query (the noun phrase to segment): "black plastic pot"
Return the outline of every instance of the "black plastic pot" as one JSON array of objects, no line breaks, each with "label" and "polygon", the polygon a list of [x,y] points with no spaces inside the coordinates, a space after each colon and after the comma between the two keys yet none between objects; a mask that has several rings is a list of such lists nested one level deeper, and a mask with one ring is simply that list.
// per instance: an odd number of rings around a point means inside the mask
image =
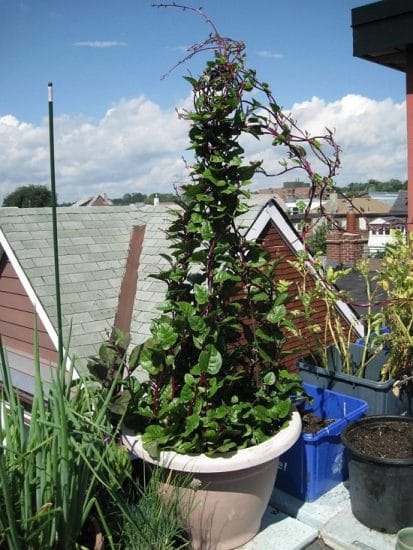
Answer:
[{"label": "black plastic pot", "polygon": [[346,448],[349,472],[350,496],[352,511],[355,517],[362,523],[368,527],[382,532],[395,533],[403,528],[413,524],[413,458],[395,459],[382,458],[378,456],[367,455],[358,451],[351,442],[352,435],[358,430],[378,426],[384,421],[389,422],[403,421],[413,424],[413,418],[396,416],[370,416],[359,420],[347,426],[342,434],[342,441]]}]

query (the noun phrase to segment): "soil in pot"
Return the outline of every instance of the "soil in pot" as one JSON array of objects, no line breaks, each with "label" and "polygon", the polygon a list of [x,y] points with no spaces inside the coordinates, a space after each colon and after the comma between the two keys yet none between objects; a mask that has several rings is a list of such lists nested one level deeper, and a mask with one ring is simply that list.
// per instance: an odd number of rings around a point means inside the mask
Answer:
[{"label": "soil in pot", "polygon": [[319,416],[311,412],[300,411],[302,422],[302,433],[312,434],[316,433],[322,429],[333,423],[336,419],[326,419]]},{"label": "soil in pot", "polygon": [[381,420],[379,424],[365,425],[353,431],[348,434],[348,440],[355,449],[364,454],[369,455],[378,456],[382,458],[395,459],[413,458],[413,423],[400,419],[398,422]]}]

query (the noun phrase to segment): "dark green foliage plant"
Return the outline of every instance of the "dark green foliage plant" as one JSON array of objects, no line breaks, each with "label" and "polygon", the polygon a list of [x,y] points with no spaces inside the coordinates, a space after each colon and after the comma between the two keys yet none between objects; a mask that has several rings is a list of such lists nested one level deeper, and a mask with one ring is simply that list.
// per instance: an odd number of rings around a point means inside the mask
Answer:
[{"label": "dark green foliage plant", "polygon": [[[147,373],[148,381],[140,383],[132,376],[127,376],[122,387],[129,402],[128,419],[142,436],[145,448],[154,457],[162,450],[173,450],[179,453],[205,453],[209,455],[237,450],[263,442],[285,426],[291,417],[293,407],[291,396],[302,392],[300,377],[283,369],[284,347],[287,332],[293,325],[287,309],[288,283],[277,278],[278,262],[257,242],[247,239],[239,221],[241,215],[248,211],[249,185],[253,177],[263,169],[261,161],[246,162],[241,140],[247,136],[259,139],[263,136],[271,136],[273,145],[287,147],[287,159],[281,163],[281,171],[303,168],[314,182],[328,184],[338,164],[338,150],[329,131],[323,138],[312,138],[297,128],[294,121],[282,112],[272,95],[268,84],[258,80],[255,71],[245,66],[244,44],[221,37],[213,24],[200,10],[185,8],[196,12],[206,19],[214,31],[207,40],[193,47],[189,57],[199,52],[212,50],[214,54],[199,77],[186,76],[193,93],[193,109],[179,114],[190,123],[189,137],[195,161],[190,170],[191,183],[182,186],[173,219],[166,233],[170,251],[164,257],[169,267],[153,276],[165,283],[167,290],[161,316],[153,321],[151,338],[133,350],[130,357],[123,356],[123,369],[129,374],[137,364]],[[324,178],[311,169],[307,156],[308,150],[328,167],[328,175]],[[331,160],[322,150],[322,139],[334,150]],[[101,357],[91,361],[97,374],[97,364],[105,365]],[[103,370],[98,377],[102,380],[108,375]]]}]

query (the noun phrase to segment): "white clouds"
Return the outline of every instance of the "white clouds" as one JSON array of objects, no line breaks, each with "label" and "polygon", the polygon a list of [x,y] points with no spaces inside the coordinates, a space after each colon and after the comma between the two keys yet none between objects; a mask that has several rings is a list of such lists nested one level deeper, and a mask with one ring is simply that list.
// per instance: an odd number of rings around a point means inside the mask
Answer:
[{"label": "white clouds", "polygon": [[[156,190],[160,192],[169,192],[176,181],[185,177],[185,168],[180,158],[188,144],[187,137],[187,124],[179,119],[174,110],[162,111],[159,106],[141,96],[130,100],[123,100],[108,110],[97,125],[82,119],[73,119],[67,116],[55,118],[55,145],[56,183],[59,200],[75,200],[79,197],[97,192],[105,192],[114,197],[122,196],[126,192],[134,191],[149,192]],[[50,181],[47,120],[39,127],[22,123],[10,115],[0,118],[0,195],[3,196],[20,185],[35,184],[46,184]]]},{"label": "white clouds", "polygon": [[[174,110],[163,111],[158,105],[142,96],[127,100],[121,100],[110,108],[96,125],[80,117],[63,116],[55,119],[55,143],[56,181],[59,200],[75,200],[82,196],[105,192],[112,197],[118,197],[127,192],[171,192],[173,185],[186,179],[186,170],[181,158],[184,154],[190,161],[191,153],[184,150],[189,144],[187,134],[188,124],[178,118]],[[378,101],[355,95],[350,95],[331,103],[315,97],[308,101],[293,105],[290,111],[301,127],[315,134],[320,134],[326,126],[336,130],[336,139],[342,149],[342,167],[337,182],[344,183],[374,179],[406,178],[406,155],[405,104],[396,104],[390,100]],[[12,115],[0,116],[0,203],[4,195],[21,185],[34,184],[50,184],[47,119],[38,127],[18,120]],[[277,153],[267,144],[252,139],[246,141],[248,158],[262,158],[276,167]],[[272,181],[259,183],[265,186],[277,184]]]},{"label": "white clouds", "polygon": [[283,55],[279,53],[273,52],[266,50],[262,50],[257,52],[257,55],[264,58],[275,59],[279,59],[283,57]]},{"label": "white clouds", "polygon": [[371,178],[384,181],[391,178],[406,179],[407,162],[406,135],[406,111],[405,102],[395,103],[390,99],[377,101],[354,94],[348,95],[337,101],[329,103],[315,96],[309,101],[293,105],[292,114],[302,127],[313,133],[321,133],[325,127],[335,130],[335,138],[342,150],[341,157],[342,165],[338,181],[344,183],[352,181],[365,181]]},{"label": "white clouds", "polygon": [[101,49],[106,48],[118,47],[127,46],[127,42],[113,41],[81,41],[79,42],[73,43],[73,46],[80,47],[85,47]]}]

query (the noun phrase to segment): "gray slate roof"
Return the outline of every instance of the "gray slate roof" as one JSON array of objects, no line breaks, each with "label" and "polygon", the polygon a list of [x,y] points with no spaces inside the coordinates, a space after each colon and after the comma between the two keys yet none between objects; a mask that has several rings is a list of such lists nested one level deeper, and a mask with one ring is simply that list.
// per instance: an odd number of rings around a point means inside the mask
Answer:
[{"label": "gray slate roof", "polygon": [[396,217],[407,216],[407,191],[405,190],[400,190],[397,197],[395,202],[390,210],[389,214]]},{"label": "gray slate roof", "polygon": [[[134,226],[146,226],[139,268],[137,288],[131,325],[131,346],[145,341],[150,333],[150,323],[164,299],[165,291],[164,283],[151,278],[149,275],[160,271],[165,262],[160,256],[160,252],[167,252],[168,246],[164,233],[170,220],[167,207],[161,204],[157,206],[146,205],[138,208],[123,206],[112,206],[86,209],[81,207],[62,207],[57,209],[59,244],[60,274],[64,340],[66,344],[71,324],[70,354],[78,358],[77,367],[85,363],[86,358],[96,353],[112,327],[117,309],[119,293],[127,259],[131,232]],[[55,292],[51,208],[25,209],[0,208],[0,227],[52,323],[56,327],[56,296]],[[240,224],[247,230],[268,200],[267,196],[255,196],[251,201],[251,210],[240,218]]]}]

